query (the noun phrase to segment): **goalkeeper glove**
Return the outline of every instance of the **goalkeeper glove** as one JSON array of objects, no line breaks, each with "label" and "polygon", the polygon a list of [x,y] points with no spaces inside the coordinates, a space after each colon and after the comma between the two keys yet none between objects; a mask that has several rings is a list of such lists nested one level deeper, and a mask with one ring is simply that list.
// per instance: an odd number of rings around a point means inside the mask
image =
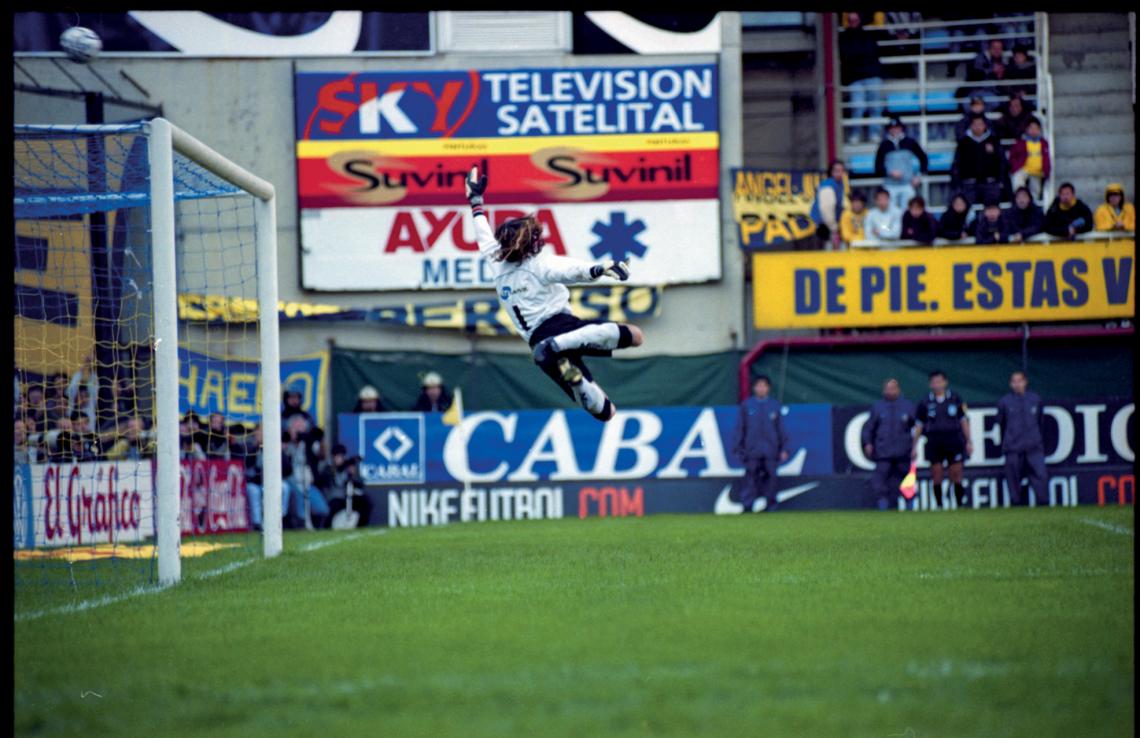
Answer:
[{"label": "goalkeeper glove", "polygon": [[477,166],[473,166],[466,178],[465,183],[465,189],[466,197],[472,207],[482,205],[484,202],[483,195],[487,186],[487,177],[484,173],[480,178]]},{"label": "goalkeeper glove", "polygon": [[630,271],[628,263],[624,261],[618,261],[609,260],[598,263],[591,267],[590,273],[591,279],[597,279],[604,274],[615,278],[621,281],[627,281],[630,275]]}]

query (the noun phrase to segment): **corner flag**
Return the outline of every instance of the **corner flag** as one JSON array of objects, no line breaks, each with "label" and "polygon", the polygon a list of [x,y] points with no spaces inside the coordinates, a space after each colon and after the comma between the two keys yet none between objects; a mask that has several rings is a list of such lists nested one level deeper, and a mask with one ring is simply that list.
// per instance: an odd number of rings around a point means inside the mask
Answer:
[{"label": "corner flag", "polygon": [[916,481],[917,461],[912,461],[909,471],[902,481],[899,488],[902,495],[908,500],[912,499],[915,495],[916,491]]}]

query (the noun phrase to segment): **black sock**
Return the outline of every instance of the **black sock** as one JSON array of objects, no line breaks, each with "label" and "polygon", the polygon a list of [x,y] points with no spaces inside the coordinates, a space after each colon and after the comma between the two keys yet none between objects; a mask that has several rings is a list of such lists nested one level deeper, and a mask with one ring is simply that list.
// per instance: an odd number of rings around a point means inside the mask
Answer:
[{"label": "black sock", "polygon": [[967,501],[965,488],[963,483],[955,483],[954,488],[959,506],[965,505]]}]

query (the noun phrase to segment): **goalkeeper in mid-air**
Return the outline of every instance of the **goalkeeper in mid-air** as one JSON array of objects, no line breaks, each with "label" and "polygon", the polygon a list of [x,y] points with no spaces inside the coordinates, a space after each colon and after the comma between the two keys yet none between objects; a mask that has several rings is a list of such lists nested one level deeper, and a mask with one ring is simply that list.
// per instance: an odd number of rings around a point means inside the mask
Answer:
[{"label": "goalkeeper in mid-air", "polygon": [[522,337],[530,343],[535,363],[571,397],[596,418],[604,422],[614,417],[617,408],[593,379],[583,360],[584,356],[611,356],[614,349],[642,345],[642,330],[632,325],[578,318],[569,311],[569,291],[565,285],[594,280],[606,275],[625,281],[630,275],[628,263],[609,260],[594,263],[545,252],[541,224],[531,215],[505,221],[493,233],[483,206],[488,176],[479,174],[478,167],[473,167],[465,181],[466,196],[471,206],[479,250],[491,265],[498,296]]}]

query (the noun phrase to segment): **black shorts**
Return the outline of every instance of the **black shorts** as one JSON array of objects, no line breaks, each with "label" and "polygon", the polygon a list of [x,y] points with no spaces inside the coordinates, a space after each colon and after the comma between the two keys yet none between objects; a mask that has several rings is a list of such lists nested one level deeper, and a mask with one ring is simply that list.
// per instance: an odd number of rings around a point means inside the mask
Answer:
[{"label": "black shorts", "polygon": [[[542,340],[567,333],[588,325],[597,325],[612,322],[603,320],[584,320],[567,312],[556,314],[545,320],[535,329],[529,341],[532,349]],[[584,356],[610,357],[614,353],[610,350],[592,349],[582,349],[560,353],[580,370],[587,381],[593,381],[592,373],[582,360]],[[572,390],[561,379],[556,366],[543,369],[570,398],[575,399]],[[627,340],[628,329],[621,325],[622,339],[620,343],[628,345]]]},{"label": "black shorts", "polygon": [[[607,323],[612,321],[598,320],[583,320],[568,312],[558,313],[543,321],[535,330],[528,342],[532,349],[542,340],[567,333],[589,325],[598,325]],[[611,356],[613,351],[585,350],[583,355]]]},{"label": "black shorts", "polygon": [[925,457],[932,465],[962,463],[965,457],[965,444],[960,434],[928,434],[925,446]]}]

